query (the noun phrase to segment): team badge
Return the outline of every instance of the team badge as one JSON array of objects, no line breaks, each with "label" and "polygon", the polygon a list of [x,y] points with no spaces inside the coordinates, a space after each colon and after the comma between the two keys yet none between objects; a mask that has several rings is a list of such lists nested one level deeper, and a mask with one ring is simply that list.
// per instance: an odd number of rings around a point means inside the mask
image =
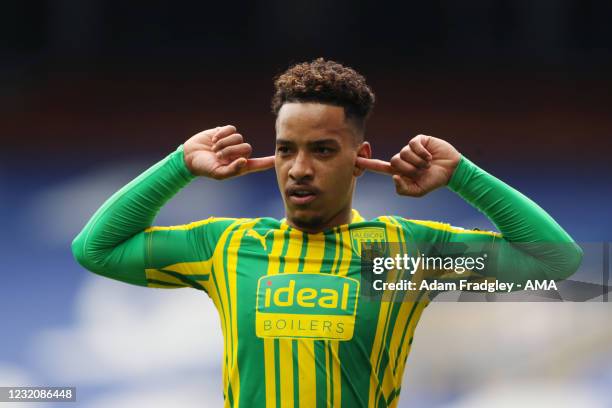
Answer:
[{"label": "team badge", "polygon": [[386,236],[385,228],[381,227],[366,227],[364,228],[359,228],[351,230],[350,234],[352,243],[352,247],[355,252],[360,256],[362,255],[362,245],[364,244],[368,246],[386,246],[387,239]]}]

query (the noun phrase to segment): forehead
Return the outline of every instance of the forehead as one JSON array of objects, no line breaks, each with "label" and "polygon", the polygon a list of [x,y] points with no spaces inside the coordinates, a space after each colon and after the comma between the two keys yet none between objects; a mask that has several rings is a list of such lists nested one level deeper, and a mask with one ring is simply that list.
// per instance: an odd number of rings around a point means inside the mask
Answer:
[{"label": "forehead", "polygon": [[296,140],[294,139],[309,140],[324,137],[328,138],[332,137],[343,138],[347,136],[352,136],[352,130],[345,119],[344,107],[315,103],[297,103],[285,103],[279,111],[276,122],[276,126],[277,138]]}]

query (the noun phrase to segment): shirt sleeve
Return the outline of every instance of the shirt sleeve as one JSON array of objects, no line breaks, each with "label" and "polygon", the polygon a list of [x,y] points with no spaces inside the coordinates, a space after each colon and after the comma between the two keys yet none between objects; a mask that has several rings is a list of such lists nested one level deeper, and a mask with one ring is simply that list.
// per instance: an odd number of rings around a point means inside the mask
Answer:
[{"label": "shirt sleeve", "polygon": [[500,180],[481,169],[463,156],[450,181],[448,187],[490,219],[500,232],[471,230],[455,227],[440,222],[410,220],[404,219],[400,220],[414,239],[434,244],[435,249],[448,250],[456,255],[468,254],[472,256],[481,256],[486,254],[485,268],[478,272],[473,269],[464,275],[439,270],[437,276],[460,278],[469,278],[475,280],[493,278],[503,282],[522,284],[528,280],[559,280],[567,278],[577,270],[582,260],[582,250],[551,216],[530,199]]},{"label": "shirt sleeve", "polygon": [[206,291],[211,262],[218,237],[232,221],[227,219],[211,218],[190,224],[166,227],[151,226],[155,217],[163,205],[179,191],[195,178],[185,165],[182,145],[175,151],[140,175],[110,197],[95,213],[72,243],[72,254],[82,266],[94,273],[124,282],[141,286],[168,288],[192,287]]}]

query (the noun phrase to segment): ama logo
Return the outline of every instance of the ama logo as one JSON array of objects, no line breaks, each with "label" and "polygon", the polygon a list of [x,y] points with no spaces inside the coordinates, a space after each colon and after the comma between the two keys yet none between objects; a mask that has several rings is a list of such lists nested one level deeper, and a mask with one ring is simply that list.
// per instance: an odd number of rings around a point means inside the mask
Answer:
[{"label": "ama logo", "polygon": [[350,340],[353,336],[359,289],[359,280],[338,275],[302,273],[288,274],[267,275],[260,278],[258,282],[256,312],[256,336],[263,338],[296,338]]}]

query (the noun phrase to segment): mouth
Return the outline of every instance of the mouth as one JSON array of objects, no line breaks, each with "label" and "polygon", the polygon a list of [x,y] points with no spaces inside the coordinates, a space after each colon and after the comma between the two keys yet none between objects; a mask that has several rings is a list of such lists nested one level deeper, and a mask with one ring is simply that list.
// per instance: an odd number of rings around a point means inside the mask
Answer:
[{"label": "mouth", "polygon": [[310,203],[316,199],[320,192],[315,188],[311,186],[293,186],[286,189],[286,196],[289,201],[293,204],[298,206],[305,205]]}]

